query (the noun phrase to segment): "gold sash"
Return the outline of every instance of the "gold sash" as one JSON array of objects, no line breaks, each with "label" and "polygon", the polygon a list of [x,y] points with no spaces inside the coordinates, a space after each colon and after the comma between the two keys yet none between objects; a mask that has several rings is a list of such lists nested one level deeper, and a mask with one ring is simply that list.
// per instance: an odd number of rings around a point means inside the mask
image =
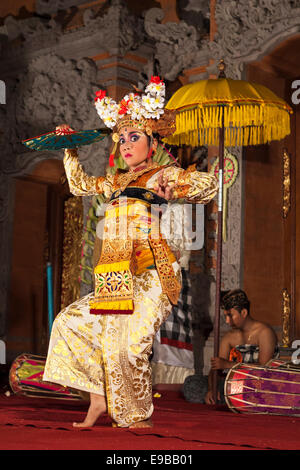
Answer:
[{"label": "gold sash", "polygon": [[[166,293],[170,301],[173,305],[177,304],[181,290],[181,283],[176,279],[170,256],[171,251],[168,246],[166,240],[161,237],[157,240],[152,239],[150,235],[149,242],[154,254],[156,268],[159,276],[162,287],[163,292]],[[172,253],[174,262],[176,258]]]}]

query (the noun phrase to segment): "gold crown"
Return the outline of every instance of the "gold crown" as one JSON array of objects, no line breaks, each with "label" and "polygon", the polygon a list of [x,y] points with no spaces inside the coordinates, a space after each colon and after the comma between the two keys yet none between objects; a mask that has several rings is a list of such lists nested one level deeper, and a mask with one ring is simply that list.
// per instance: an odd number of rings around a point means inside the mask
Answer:
[{"label": "gold crown", "polygon": [[175,112],[165,109],[164,113],[159,120],[146,118],[138,120],[132,119],[129,115],[119,119],[116,125],[113,130],[112,140],[115,142],[119,142],[119,135],[121,130],[125,127],[130,127],[138,129],[144,132],[150,136],[156,133],[160,135],[161,137],[165,137],[174,133],[176,129]]}]

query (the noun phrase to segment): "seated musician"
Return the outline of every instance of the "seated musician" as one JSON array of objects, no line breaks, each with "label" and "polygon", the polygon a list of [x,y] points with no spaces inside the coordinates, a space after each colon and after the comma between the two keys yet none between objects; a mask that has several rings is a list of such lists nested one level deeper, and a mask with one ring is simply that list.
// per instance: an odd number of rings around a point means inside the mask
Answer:
[{"label": "seated musician", "polygon": [[232,328],[226,333],[221,340],[219,350],[219,356],[211,358],[211,370],[208,377],[208,390],[205,397],[205,404],[214,404],[212,389],[212,370],[223,371],[232,367],[236,362],[253,363],[264,365],[273,357],[277,354],[277,338],[275,333],[272,328],[268,325],[252,318],[250,314],[250,303],[245,292],[239,289],[226,292],[222,299],[222,306],[227,324]]}]

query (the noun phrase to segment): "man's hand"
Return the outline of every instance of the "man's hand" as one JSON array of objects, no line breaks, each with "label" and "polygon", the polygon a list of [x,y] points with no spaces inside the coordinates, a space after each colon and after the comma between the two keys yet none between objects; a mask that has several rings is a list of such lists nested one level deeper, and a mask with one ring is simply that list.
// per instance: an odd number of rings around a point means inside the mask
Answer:
[{"label": "man's hand", "polygon": [[[215,403],[213,396],[213,394],[212,390],[208,390],[205,396],[205,403],[209,405],[214,405]],[[218,399],[220,402],[220,394],[218,391]]]},{"label": "man's hand", "polygon": [[211,390],[208,390],[205,396],[205,403],[208,404],[215,404],[215,402],[213,398],[213,394]]},{"label": "man's hand", "polygon": [[232,367],[233,363],[234,362],[232,362],[220,357],[215,357],[211,359],[211,366],[212,370],[217,370],[222,369],[220,370],[226,369]]},{"label": "man's hand", "polygon": [[162,171],[159,175],[158,179],[158,183],[154,188],[158,195],[159,196],[167,200],[169,200],[173,199],[173,195],[174,185],[169,185],[168,180],[168,178],[164,176],[164,172]]}]

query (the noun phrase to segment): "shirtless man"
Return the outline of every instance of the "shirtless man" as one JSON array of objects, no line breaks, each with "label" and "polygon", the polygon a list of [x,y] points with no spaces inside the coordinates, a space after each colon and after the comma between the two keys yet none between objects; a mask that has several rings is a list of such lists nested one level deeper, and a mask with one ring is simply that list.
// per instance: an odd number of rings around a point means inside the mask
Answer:
[{"label": "shirtless man", "polygon": [[214,404],[212,389],[212,370],[220,370],[229,369],[237,362],[257,363],[264,366],[274,355],[277,344],[277,338],[275,333],[270,326],[262,322],[254,320],[250,314],[250,303],[244,291],[237,289],[226,293],[223,297],[222,301],[226,322],[231,328],[223,337],[220,343],[219,352],[219,356],[211,358],[211,369],[208,379],[208,391],[205,397],[205,404]]}]

